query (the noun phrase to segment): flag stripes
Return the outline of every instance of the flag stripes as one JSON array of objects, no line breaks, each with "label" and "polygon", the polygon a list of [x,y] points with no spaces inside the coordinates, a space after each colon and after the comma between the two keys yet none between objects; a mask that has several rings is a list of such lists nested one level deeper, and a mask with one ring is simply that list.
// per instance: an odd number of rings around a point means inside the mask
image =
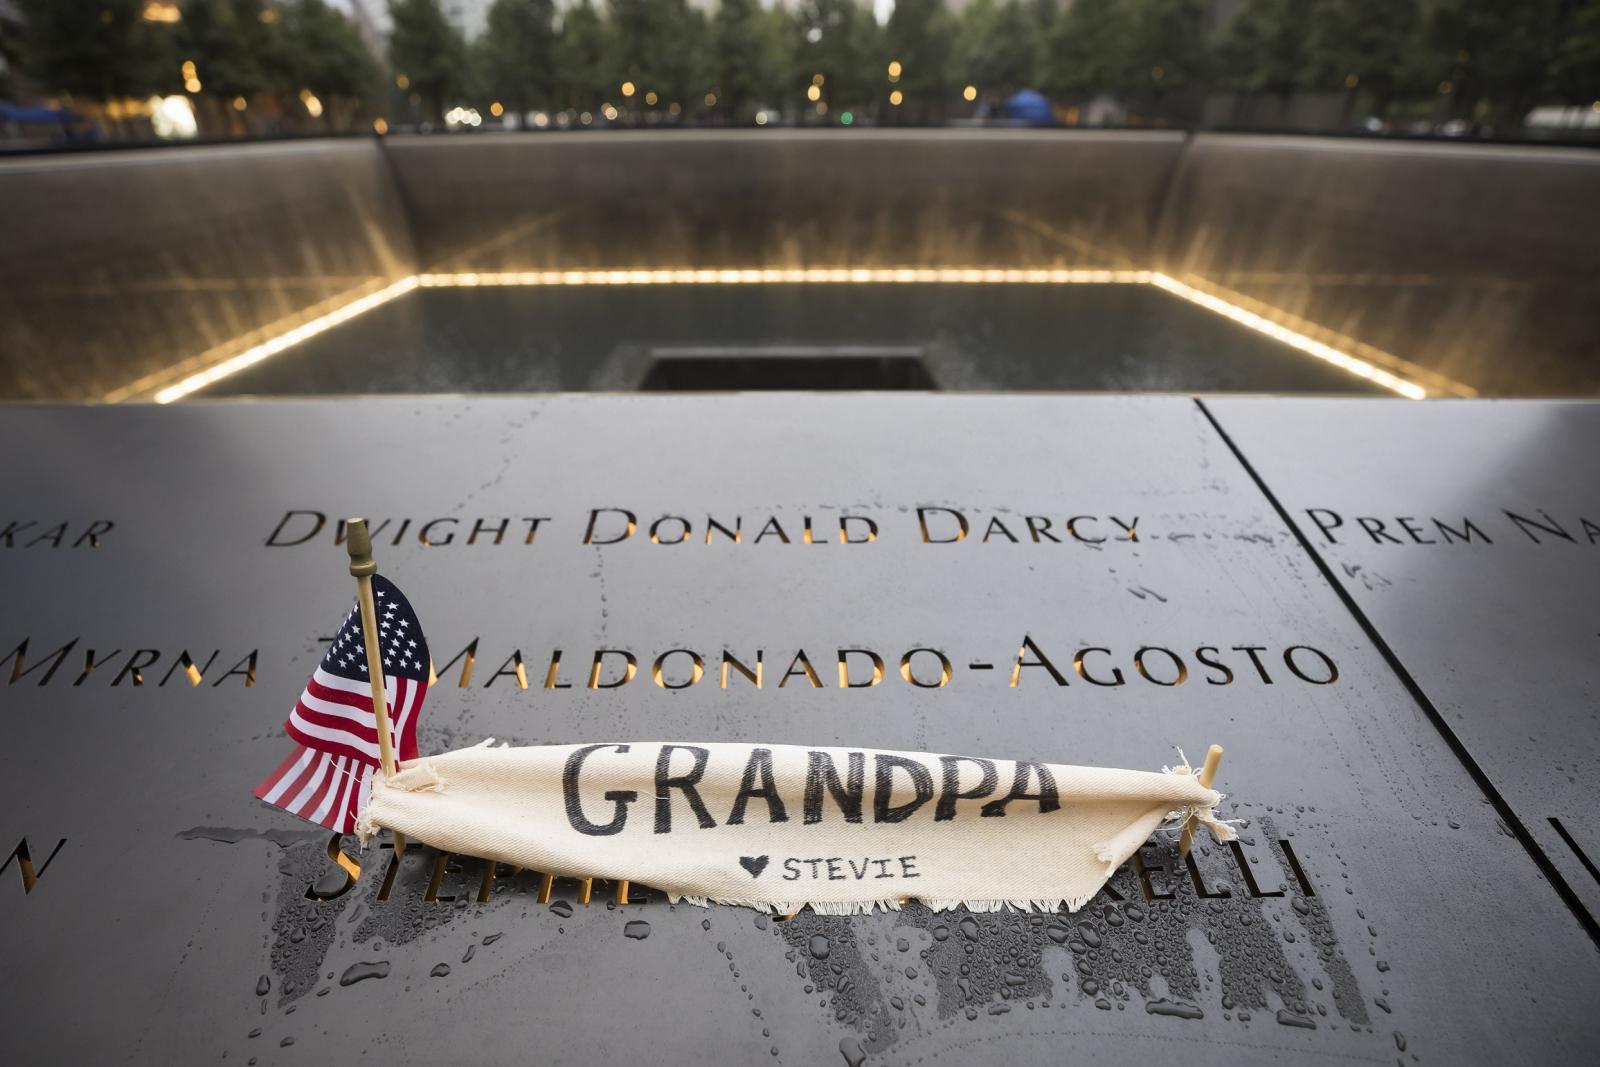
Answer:
[{"label": "flag stripes", "polygon": [[[376,724],[370,689],[365,683],[354,683],[327,673],[319,667],[290,714],[285,729],[293,739],[304,745],[376,765],[379,761]],[[404,677],[385,676],[385,693],[397,757],[402,761],[417,758],[416,725],[421,705],[426,692],[426,683]]]},{"label": "flag stripes", "polygon": [[285,730],[298,746],[254,792],[259,799],[307,820],[343,833],[350,830],[370,794],[372,778],[380,763],[377,724],[369,670],[379,665],[395,753],[401,762],[418,758],[417,725],[429,685],[431,659],[417,614],[397,587],[379,574],[370,578],[374,600],[373,647],[369,650],[359,604],[349,610],[288,717]]},{"label": "flag stripes", "polygon": [[355,821],[370,794],[373,766],[363,761],[298,746],[253,793],[257,798],[307,820],[339,833],[352,833]]}]

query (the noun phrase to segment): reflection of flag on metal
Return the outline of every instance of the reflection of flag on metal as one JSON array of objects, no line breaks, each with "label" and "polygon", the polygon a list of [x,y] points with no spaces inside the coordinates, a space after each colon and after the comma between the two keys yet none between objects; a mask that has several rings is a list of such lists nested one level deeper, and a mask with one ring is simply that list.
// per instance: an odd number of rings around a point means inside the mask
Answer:
[{"label": "reflection of flag on metal", "polygon": [[290,813],[340,833],[353,832],[356,819],[370,796],[371,778],[376,766],[360,761],[298,746],[254,792],[256,797]]},{"label": "reflection of flag on metal", "polygon": [[[290,715],[285,728],[292,738],[307,747],[377,766],[380,760],[367,656],[358,608],[352,608]],[[416,723],[427,689],[430,659],[417,615],[394,584],[375,574],[372,579],[380,651],[384,670],[384,684],[396,754],[401,761],[417,758]]]},{"label": "reflection of flag on metal", "polygon": [[[285,730],[299,745],[253,793],[270,804],[341,833],[350,832],[369,796],[373,772],[379,767],[380,758],[367,651],[358,604],[346,617],[288,718]],[[427,691],[430,671],[429,652],[415,611],[393,583],[375,574],[371,578],[384,687],[395,750],[402,761],[417,758],[416,726]]]}]

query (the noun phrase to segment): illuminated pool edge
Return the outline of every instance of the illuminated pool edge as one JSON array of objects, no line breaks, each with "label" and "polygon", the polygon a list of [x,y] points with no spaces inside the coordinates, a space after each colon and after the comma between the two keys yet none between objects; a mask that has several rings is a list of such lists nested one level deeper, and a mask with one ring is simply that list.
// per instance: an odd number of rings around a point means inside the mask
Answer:
[{"label": "illuminated pool edge", "polygon": [[[884,268],[761,268],[605,269],[553,271],[420,273],[406,276],[381,289],[355,299],[155,391],[151,397],[158,405],[174,402],[419,288],[591,286],[837,284],[1149,285],[1405,398],[1420,400],[1430,396],[1428,389],[1407,377],[1169,275],[1157,271],[1072,268],[975,268],[888,267]],[[1454,391],[1470,396],[1473,391],[1461,386]],[[126,396],[126,387],[106,398]]]}]

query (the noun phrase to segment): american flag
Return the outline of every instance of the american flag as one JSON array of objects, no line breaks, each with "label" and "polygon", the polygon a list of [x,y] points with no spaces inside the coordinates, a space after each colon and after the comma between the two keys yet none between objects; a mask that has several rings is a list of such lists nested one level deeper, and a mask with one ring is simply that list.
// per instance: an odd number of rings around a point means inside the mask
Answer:
[{"label": "american flag", "polygon": [[370,795],[373,765],[296,745],[294,750],[272,774],[255,789],[255,796],[280,809],[342,834],[353,832],[356,820]]},{"label": "american flag", "polygon": [[[350,610],[289,716],[285,730],[300,745],[255,792],[256,797],[299,816],[341,832],[348,832],[370,792],[370,774],[380,761],[367,655],[358,605]],[[371,580],[393,747],[399,761],[417,758],[416,726],[427,691],[432,662],[416,613],[394,583],[376,574]]]}]

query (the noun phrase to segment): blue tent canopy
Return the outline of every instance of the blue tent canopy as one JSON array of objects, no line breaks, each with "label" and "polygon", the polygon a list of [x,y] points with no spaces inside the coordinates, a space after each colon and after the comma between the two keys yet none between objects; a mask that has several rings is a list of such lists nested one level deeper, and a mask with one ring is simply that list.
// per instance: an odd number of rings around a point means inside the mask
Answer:
[{"label": "blue tent canopy", "polygon": [[1054,115],[1048,100],[1040,93],[1031,89],[1021,89],[1004,100],[1004,116],[1010,120],[1023,122],[1030,125],[1054,125],[1055,121]]}]

